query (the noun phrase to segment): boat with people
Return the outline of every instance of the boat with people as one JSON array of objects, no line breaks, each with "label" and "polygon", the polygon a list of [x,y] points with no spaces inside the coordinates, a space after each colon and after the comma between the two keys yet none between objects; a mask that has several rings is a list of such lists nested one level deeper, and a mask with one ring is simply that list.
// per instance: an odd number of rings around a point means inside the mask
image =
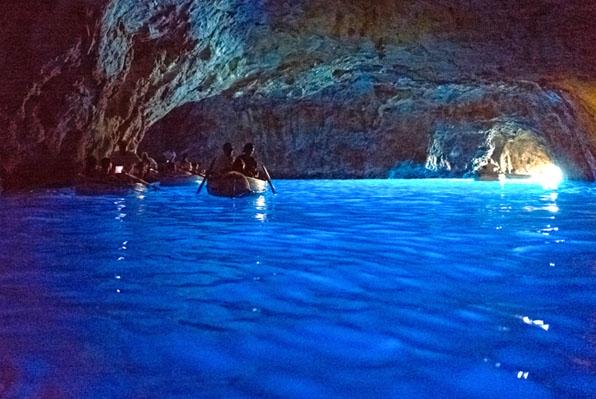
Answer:
[{"label": "boat with people", "polygon": [[475,180],[480,181],[499,181],[514,180],[518,180],[522,181],[525,180],[529,180],[533,177],[531,175],[523,174],[518,174],[504,173],[498,172],[500,173],[477,173],[474,177]]},{"label": "boat with people", "polygon": [[530,180],[532,177],[532,175],[527,174],[507,173],[506,172],[505,177],[506,179],[513,180]]},{"label": "boat with people", "polygon": [[479,173],[474,176],[474,180],[481,181],[501,181],[506,179],[505,174],[501,173],[485,173],[483,174]]},{"label": "boat with people", "polygon": [[475,171],[474,175],[474,179],[478,181],[500,181],[504,180],[506,176],[501,170],[500,166],[493,160],[489,158]]},{"label": "boat with people", "polygon": [[254,145],[250,143],[245,144],[242,154],[234,159],[233,152],[233,146],[229,143],[225,143],[222,148],[222,152],[219,157],[214,158],[202,181],[196,193],[200,193],[203,186],[207,182],[207,189],[208,193],[215,196],[235,198],[255,194],[261,194],[267,191],[267,186],[271,187],[271,191],[275,194],[276,192],[267,169],[262,163],[259,169],[257,162],[253,157],[254,149]]},{"label": "boat with people", "polygon": [[158,180],[161,186],[181,186],[195,184],[199,183],[201,179],[201,175],[187,172],[179,172],[181,173],[168,174],[164,174],[160,175]]},{"label": "boat with people", "polygon": [[78,195],[92,196],[97,195],[126,195],[132,192],[143,192],[147,190],[147,185],[139,182],[125,180],[116,178],[90,177],[80,176],[77,180],[74,187],[75,193]]},{"label": "boat with people", "polygon": [[227,173],[222,176],[214,178],[209,178],[207,181],[207,190],[209,194],[216,196],[233,198],[256,194],[266,193],[268,181],[246,176],[238,172],[233,171]]}]

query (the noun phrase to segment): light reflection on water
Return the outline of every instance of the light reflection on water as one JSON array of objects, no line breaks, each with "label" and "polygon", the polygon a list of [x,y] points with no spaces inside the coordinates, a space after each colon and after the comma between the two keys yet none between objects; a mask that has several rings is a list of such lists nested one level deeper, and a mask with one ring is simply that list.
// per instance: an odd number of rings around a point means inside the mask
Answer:
[{"label": "light reflection on water", "polygon": [[596,187],[568,182],[555,191],[534,186],[460,180],[392,181],[276,181],[279,194],[234,200],[195,195],[196,187],[180,187],[122,197],[74,197],[69,191],[0,197],[0,365],[0,397],[460,397],[588,397],[595,391],[594,320],[596,253]]}]

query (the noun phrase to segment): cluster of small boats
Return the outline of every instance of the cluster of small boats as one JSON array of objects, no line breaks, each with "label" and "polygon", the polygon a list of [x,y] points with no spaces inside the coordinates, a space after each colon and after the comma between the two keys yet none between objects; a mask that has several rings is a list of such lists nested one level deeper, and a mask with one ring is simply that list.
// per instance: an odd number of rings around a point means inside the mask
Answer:
[{"label": "cluster of small boats", "polygon": [[270,179],[264,180],[246,176],[237,172],[228,172],[227,174],[217,177],[209,177],[187,173],[179,173],[160,176],[159,180],[153,183],[144,182],[125,174],[97,177],[90,177],[80,176],[75,185],[75,192],[80,195],[125,195],[132,192],[142,192],[152,188],[192,185],[200,183],[199,191],[206,182],[208,194],[215,196],[235,198],[255,194],[261,194],[267,191],[268,182],[273,191],[274,189]]}]

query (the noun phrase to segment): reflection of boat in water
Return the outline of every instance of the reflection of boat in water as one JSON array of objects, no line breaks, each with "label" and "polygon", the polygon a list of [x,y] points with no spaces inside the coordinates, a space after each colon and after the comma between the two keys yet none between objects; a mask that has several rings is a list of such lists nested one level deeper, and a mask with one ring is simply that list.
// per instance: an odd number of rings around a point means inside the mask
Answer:
[{"label": "reflection of boat in water", "polygon": [[177,174],[164,175],[159,177],[160,186],[175,186],[197,184],[200,180],[202,176],[194,174],[188,173],[181,173]]},{"label": "reflection of boat in water", "polygon": [[113,177],[103,178],[98,178],[80,177],[76,183],[74,188],[76,194],[81,195],[126,195],[132,192],[142,192],[146,190],[147,186],[141,183],[130,181],[125,181],[125,180]]},{"label": "reflection of boat in water", "polygon": [[230,172],[220,177],[208,179],[207,184],[208,193],[215,196],[228,197],[240,197],[253,194],[260,194],[265,192],[267,188],[267,181],[249,177],[237,172]]}]

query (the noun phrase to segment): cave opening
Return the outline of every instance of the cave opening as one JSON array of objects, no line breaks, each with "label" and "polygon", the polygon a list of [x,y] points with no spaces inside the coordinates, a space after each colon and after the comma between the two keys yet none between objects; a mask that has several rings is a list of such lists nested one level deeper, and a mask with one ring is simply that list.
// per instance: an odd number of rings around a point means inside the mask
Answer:
[{"label": "cave opening", "polygon": [[[399,113],[396,117],[385,111],[385,120],[361,117],[347,130],[345,118],[325,119],[325,112],[313,113],[312,105],[303,103],[284,105],[279,109],[266,99],[231,99],[225,96],[216,96],[196,103],[190,103],[174,109],[149,128],[138,148],[139,152],[147,152],[157,159],[165,161],[164,153],[186,154],[205,168],[219,153],[224,142],[231,142],[238,151],[247,142],[255,142],[258,156],[281,178],[319,177],[328,178],[409,178],[474,176],[486,163],[494,163],[503,174],[513,178],[540,176],[553,167],[559,168],[569,164],[568,154],[557,148],[550,131],[539,131],[542,126],[503,117],[471,125],[466,121],[458,121],[459,125],[448,125],[409,117]],[[577,171],[572,168],[568,176],[573,177]],[[546,127],[554,131],[559,125]]]}]

